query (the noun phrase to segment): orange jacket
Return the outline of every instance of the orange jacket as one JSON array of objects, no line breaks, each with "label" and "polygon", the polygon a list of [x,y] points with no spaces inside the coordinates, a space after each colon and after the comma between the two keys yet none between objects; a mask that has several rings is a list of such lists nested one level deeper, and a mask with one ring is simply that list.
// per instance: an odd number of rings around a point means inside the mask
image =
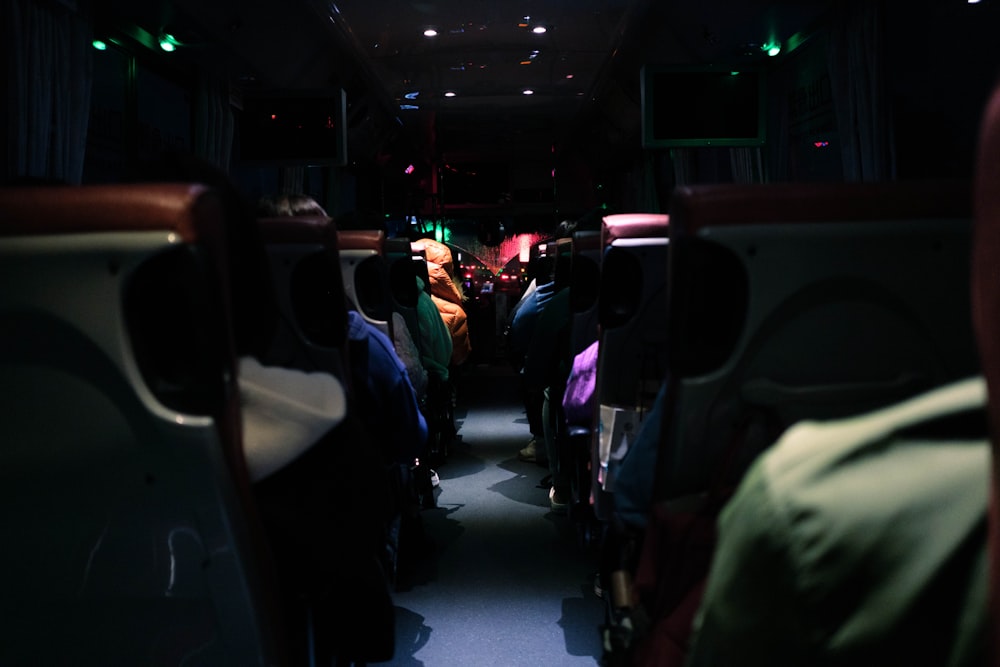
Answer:
[{"label": "orange jacket", "polygon": [[458,365],[464,362],[472,352],[469,335],[467,317],[463,307],[464,296],[452,278],[453,272],[453,263],[451,251],[447,246],[431,239],[421,239],[417,243],[424,245],[432,298],[451,334],[453,346],[451,364]]}]

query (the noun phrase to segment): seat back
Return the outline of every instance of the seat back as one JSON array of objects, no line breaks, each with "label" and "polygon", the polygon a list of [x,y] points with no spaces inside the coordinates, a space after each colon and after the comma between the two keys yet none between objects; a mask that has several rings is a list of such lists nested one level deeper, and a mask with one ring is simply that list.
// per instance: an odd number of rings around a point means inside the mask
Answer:
[{"label": "seat back", "polygon": [[384,258],[385,233],[379,230],[339,230],[337,234],[344,289],[347,296],[356,306],[361,316],[391,338],[391,321],[392,303],[388,280],[388,273]]},{"label": "seat back", "polygon": [[986,107],[981,123],[974,186],[974,209],[975,227],[972,272],[972,304],[975,330],[983,373],[987,381],[988,409],[993,455],[992,461],[989,548],[991,562],[990,591],[992,619],[990,636],[993,643],[992,664],[1000,666],[1000,635],[996,632],[1000,618],[1000,510],[997,503],[1000,486],[1000,386],[1000,190],[997,186],[1000,181],[1000,86],[994,91]]},{"label": "seat back", "polygon": [[666,372],[666,291],[668,248],[668,216],[661,214],[624,214],[607,216],[602,225],[603,254],[598,298],[599,344],[596,384],[596,402],[599,412],[599,426],[593,454],[596,516],[603,520],[610,518],[611,506],[607,494],[613,492],[615,460],[624,456],[625,450],[621,445],[639,428],[644,412],[650,408]]},{"label": "seat back", "polygon": [[[722,465],[734,482],[753,459],[789,425],[802,419],[826,419],[865,412],[978,370],[970,325],[968,295],[970,224],[968,185],[960,183],[699,186],[678,189],[672,199],[669,322],[670,386],[654,498],[670,498],[704,490]],[[739,451],[731,465],[721,463],[724,453]]]},{"label": "seat back", "polygon": [[4,472],[3,523],[12,535],[0,559],[10,576],[1,602],[0,663],[72,664],[82,659],[93,664],[175,663],[196,652],[206,663],[262,665],[279,661],[266,564],[260,549],[241,442],[232,337],[228,317],[223,207],[212,191],[187,184],[0,189],[0,400],[0,467]]},{"label": "seat back", "polygon": [[600,264],[602,255],[601,236],[599,231],[582,231],[574,233],[572,243],[572,259],[570,281],[570,309],[572,314],[571,353],[575,357],[597,339],[598,333],[597,305],[601,274]]},{"label": "seat back", "polygon": [[267,249],[281,317],[267,361],[273,365],[309,371],[321,370],[331,373],[349,387],[346,353],[347,311],[335,225],[329,217],[287,216],[257,219]]}]

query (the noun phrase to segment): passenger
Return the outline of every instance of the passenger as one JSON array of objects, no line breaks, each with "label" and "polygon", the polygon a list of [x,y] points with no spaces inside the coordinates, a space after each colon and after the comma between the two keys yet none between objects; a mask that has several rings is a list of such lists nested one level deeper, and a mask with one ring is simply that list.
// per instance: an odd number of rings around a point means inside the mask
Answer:
[{"label": "passenger", "polygon": [[452,354],[449,366],[458,367],[467,360],[471,352],[467,316],[463,306],[465,298],[458,284],[454,279],[452,251],[444,244],[427,238],[416,241],[424,246],[431,285],[431,297],[450,332],[452,340]]},{"label": "passenger", "polygon": [[596,408],[595,396],[597,363],[599,348],[599,341],[595,341],[574,357],[563,398],[563,410],[567,424],[591,427]]},{"label": "passenger", "polygon": [[754,464],[720,517],[717,545],[687,664],[691,667],[718,665],[985,665],[988,632],[986,535],[990,456],[984,416],[985,383],[975,377],[862,416],[827,422],[804,422],[793,427]]},{"label": "passenger", "polygon": [[418,403],[423,405],[426,399],[428,389],[429,375],[422,356],[413,337],[404,317],[401,313],[395,311],[391,313],[394,351],[406,370],[412,387],[416,395]]},{"label": "passenger", "polygon": [[[538,316],[542,312],[555,291],[555,283],[551,276],[551,262],[536,260],[534,269],[539,275],[533,277],[521,298],[512,311],[507,342],[508,360],[518,373],[521,383],[522,398],[529,427],[530,438],[525,447],[519,450],[517,456],[520,461],[534,462],[544,466],[548,464],[544,445],[545,435],[543,411],[544,397],[542,390],[526,386],[523,373],[525,356],[527,352]],[[539,284],[539,276],[543,280]]]},{"label": "passenger", "polygon": [[[445,461],[450,443],[456,434],[454,415],[454,398],[449,367],[452,357],[453,346],[451,334],[434,301],[425,289],[425,284],[421,276],[415,276],[416,304],[416,324],[415,335],[422,365],[427,375],[427,393],[421,407],[428,425],[428,461],[431,466]],[[436,506],[433,495],[425,493],[423,497],[426,508]],[[436,474],[430,470],[431,483],[436,479]]]},{"label": "passenger", "polygon": [[420,359],[429,376],[436,377],[439,381],[447,382],[449,378],[449,367],[452,357],[453,345],[450,332],[431,296],[426,293],[424,280],[416,276],[417,302],[416,308],[418,323],[417,339],[419,343]]},{"label": "passenger", "polygon": [[304,194],[283,194],[262,197],[258,200],[257,211],[259,217],[311,216],[329,217],[323,207],[311,196]]},{"label": "passenger", "polygon": [[356,404],[362,419],[380,443],[386,462],[411,464],[424,455],[427,437],[427,424],[419,408],[416,393],[411,384],[407,370],[399,359],[387,336],[364,319],[353,307],[349,312],[348,339],[350,343],[349,353],[353,385],[356,390],[364,388],[366,393]]},{"label": "passenger", "polygon": [[[538,318],[534,335],[525,360],[524,381],[527,392],[541,393],[544,458],[547,463],[551,478],[549,493],[550,506],[554,511],[563,512],[568,508],[569,488],[569,472],[563,465],[557,442],[565,427],[561,404],[572,361],[568,358],[570,316],[568,287],[563,287],[556,292]],[[518,456],[524,461],[526,452],[522,449]]]},{"label": "passenger", "polygon": [[663,381],[649,411],[642,421],[634,439],[629,445],[627,452],[618,464],[614,493],[615,497],[615,513],[625,526],[639,530],[645,528],[653,502],[655,477],[663,427],[663,415],[668,394],[669,382]]}]

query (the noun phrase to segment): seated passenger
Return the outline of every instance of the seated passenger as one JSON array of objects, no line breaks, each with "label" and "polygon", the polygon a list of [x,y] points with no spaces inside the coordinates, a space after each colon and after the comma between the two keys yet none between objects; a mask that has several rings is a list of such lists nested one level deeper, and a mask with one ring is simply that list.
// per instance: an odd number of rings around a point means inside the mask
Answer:
[{"label": "seated passenger", "polygon": [[467,318],[463,305],[465,297],[453,277],[453,261],[451,251],[446,245],[425,237],[416,242],[425,247],[427,265],[431,286],[431,296],[451,334],[453,348],[450,366],[455,367],[465,362],[471,353],[471,346]]},{"label": "seated passenger", "polygon": [[643,419],[636,435],[625,454],[617,464],[618,469],[615,479],[615,514],[627,526],[639,529],[645,528],[653,501],[655,478],[663,425],[663,413],[667,399],[669,382],[663,381],[650,409]]},{"label": "seated passenger", "polygon": [[424,289],[425,285],[421,277],[416,277],[418,333],[416,335],[421,353],[421,361],[428,374],[434,376],[438,379],[445,382],[449,379],[449,367],[452,357],[453,346],[451,334],[431,296]]},{"label": "seated passenger", "polygon": [[597,364],[599,348],[599,341],[595,341],[574,357],[562,400],[563,410],[568,425],[591,427],[595,411],[595,397]]},{"label": "seated passenger", "polygon": [[546,282],[539,287],[537,279],[533,278],[520,299],[511,312],[507,338],[507,357],[512,366],[520,375],[520,387],[530,434],[529,442],[518,451],[518,460],[546,465],[547,461],[544,446],[544,426],[543,411],[544,397],[541,390],[528,388],[525,384],[523,375],[524,361],[538,315],[551,297],[554,290],[554,283],[546,278]]},{"label": "seated passenger", "polygon": [[259,198],[257,206],[257,213],[259,217],[312,216],[321,217],[329,217],[323,207],[311,196],[304,194],[282,194],[278,195],[266,196]]},{"label": "seated passenger", "polygon": [[406,369],[400,360],[387,336],[362,318],[356,310],[350,308],[348,335],[352,383],[356,391],[364,391],[355,405],[361,418],[379,443],[387,464],[398,463],[411,464],[417,459],[423,456],[427,438],[427,424],[421,412]]},{"label": "seated passenger", "polygon": [[[526,354],[523,372],[524,387],[527,395],[542,395],[541,411],[542,421],[544,454],[535,453],[535,458],[547,460],[552,482],[549,491],[550,506],[553,511],[566,512],[569,499],[569,471],[562,466],[560,453],[557,448],[557,436],[563,429],[561,403],[570,369],[569,348],[569,331],[571,316],[569,305],[569,287],[563,287],[554,294],[538,317],[532,339]],[[523,460],[528,459],[529,453],[522,449],[518,456]]]},{"label": "seated passenger", "polygon": [[827,422],[803,422],[791,428],[775,446],[757,460],[720,516],[718,541],[687,664],[693,667],[716,665],[985,665],[988,632],[986,536],[990,454],[983,411],[986,396],[984,380],[975,378],[940,388],[899,404],[858,417]]}]

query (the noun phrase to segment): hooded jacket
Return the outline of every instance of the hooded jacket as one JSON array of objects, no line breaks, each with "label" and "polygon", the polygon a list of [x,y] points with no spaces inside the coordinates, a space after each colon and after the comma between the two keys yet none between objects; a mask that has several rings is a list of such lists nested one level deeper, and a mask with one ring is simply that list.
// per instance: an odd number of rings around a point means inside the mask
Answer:
[{"label": "hooded jacket", "polygon": [[451,365],[458,365],[464,362],[471,353],[467,316],[462,305],[464,297],[452,278],[453,270],[453,263],[451,251],[447,246],[434,240],[425,238],[418,241],[425,249],[432,299],[451,334],[452,342]]}]

